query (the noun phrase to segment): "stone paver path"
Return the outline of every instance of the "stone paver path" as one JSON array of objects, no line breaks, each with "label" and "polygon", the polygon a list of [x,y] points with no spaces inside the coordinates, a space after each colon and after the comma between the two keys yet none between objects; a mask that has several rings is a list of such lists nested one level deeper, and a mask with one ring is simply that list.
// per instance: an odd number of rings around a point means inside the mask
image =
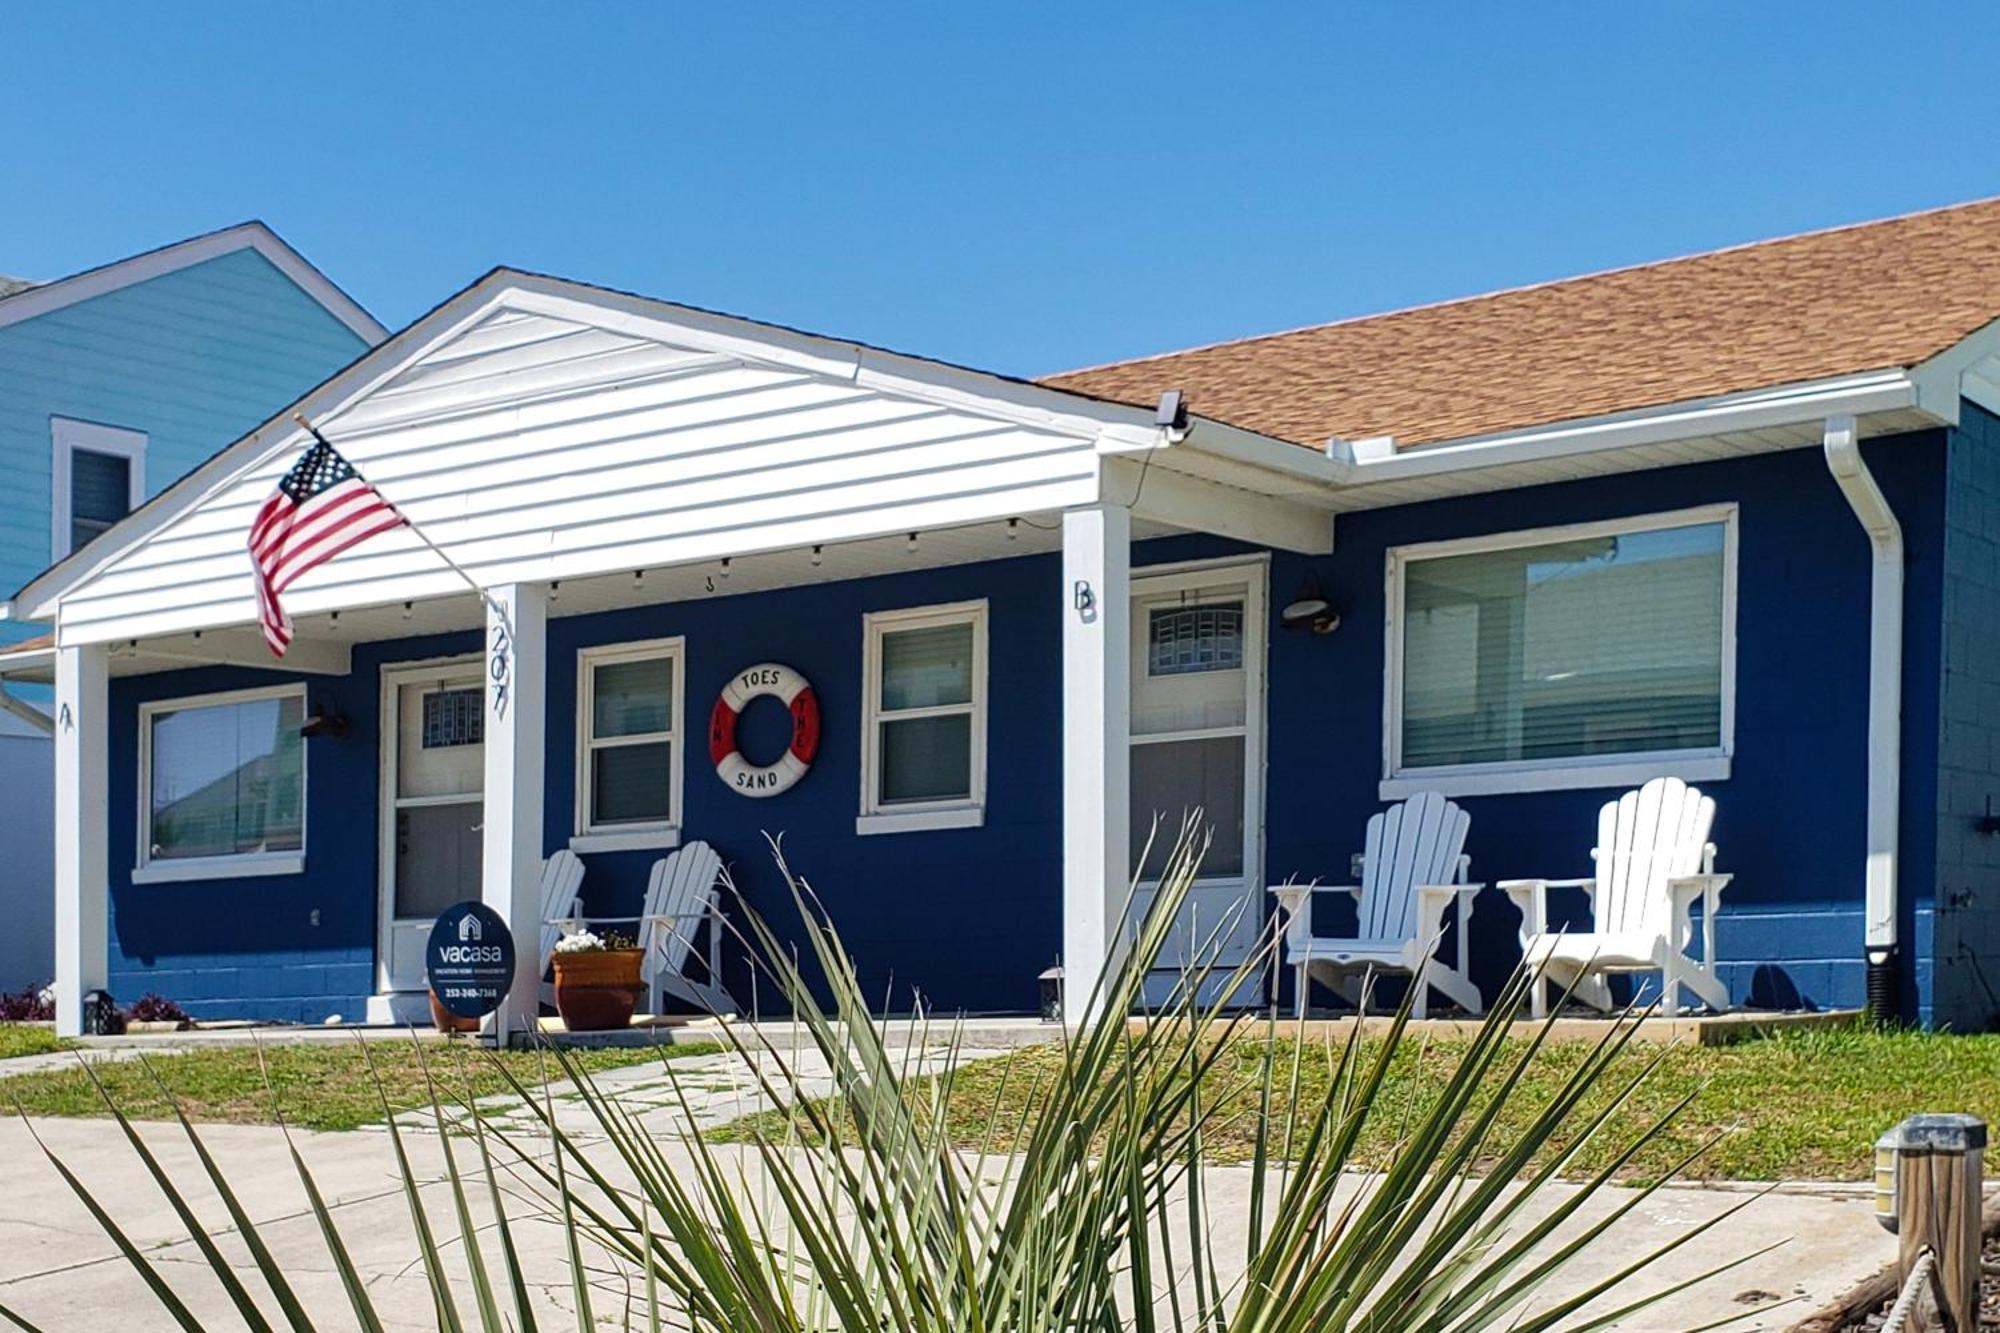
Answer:
[{"label": "stone paver path", "polygon": [[[774,1040],[777,1052],[759,1051],[750,1057],[733,1049],[624,1067],[592,1074],[591,1083],[599,1094],[635,1115],[642,1128],[653,1137],[674,1139],[725,1125],[746,1116],[780,1108],[779,1098],[794,1088],[806,1098],[824,1097],[836,1090],[831,1067],[815,1046]],[[1019,1046],[962,1046],[955,1050],[945,1040],[919,1041],[889,1050],[904,1078],[936,1074],[947,1068],[1005,1054]],[[574,1084],[558,1080],[545,1091],[559,1127],[579,1141],[600,1141],[604,1136],[597,1117]],[[489,1124],[511,1134],[534,1134],[541,1124],[537,1115],[516,1096],[483,1098],[478,1104]],[[399,1115],[399,1128],[430,1133],[436,1129],[430,1108]],[[456,1124],[468,1114],[460,1107],[447,1111],[447,1120]]]}]

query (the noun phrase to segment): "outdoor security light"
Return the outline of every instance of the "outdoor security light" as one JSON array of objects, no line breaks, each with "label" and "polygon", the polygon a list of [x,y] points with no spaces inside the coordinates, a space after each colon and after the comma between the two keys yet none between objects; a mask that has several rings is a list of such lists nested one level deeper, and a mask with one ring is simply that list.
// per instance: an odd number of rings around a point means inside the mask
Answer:
[{"label": "outdoor security light", "polygon": [[1280,626],[1287,630],[1301,631],[1308,630],[1315,634],[1328,634],[1338,627],[1341,618],[1333,609],[1316,576],[1308,573],[1302,580],[1292,600],[1280,612]]}]

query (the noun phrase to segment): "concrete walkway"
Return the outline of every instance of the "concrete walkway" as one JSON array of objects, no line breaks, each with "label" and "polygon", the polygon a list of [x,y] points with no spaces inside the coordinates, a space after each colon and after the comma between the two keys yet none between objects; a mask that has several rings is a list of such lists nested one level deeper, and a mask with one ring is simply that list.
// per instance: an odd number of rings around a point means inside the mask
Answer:
[{"label": "concrete walkway", "polygon": [[[1621,1327],[1633,1331],[1686,1329],[1744,1311],[1775,1296],[1791,1299],[1783,1308],[1734,1327],[1779,1330],[1887,1261],[1893,1242],[1871,1221],[1869,1201],[1860,1189],[1803,1188],[1756,1199],[1743,1212],[1620,1294],[1626,1300],[1720,1261],[1789,1237],[1785,1247]],[[46,1329],[149,1333],[174,1327],[33,1144],[27,1127],[16,1120],[0,1130],[0,1301]],[[389,1328],[415,1330],[435,1327],[421,1273],[411,1268],[414,1243],[387,1136],[380,1132],[296,1136]],[[33,1126],[99,1197],[197,1314],[218,1329],[240,1327],[227,1300],[114,1125],[96,1120],[42,1120]],[[339,1286],[289,1160],[283,1132],[265,1127],[213,1126],[203,1134],[308,1306],[330,1327],[349,1326]],[[1746,1199],[1741,1190],[1685,1188],[1664,1191],[1633,1211],[1590,1256],[1547,1290],[1552,1301]],[[518,1236],[538,1300],[559,1329],[570,1327],[568,1283],[560,1232],[545,1220],[523,1222]],[[227,1219],[176,1128],[151,1124],[142,1130],[204,1218],[219,1229]],[[1243,1233],[1250,1182],[1249,1170],[1229,1167],[1211,1173],[1211,1193],[1221,1240]],[[434,1134],[406,1139],[419,1173],[432,1180],[421,1193],[437,1227],[451,1233],[451,1205]],[[608,1277],[596,1310],[603,1327],[623,1327],[623,1295]],[[758,1165],[747,1150],[721,1149],[742,1173],[743,1191],[759,1194]],[[224,1251],[248,1274],[248,1255],[234,1239],[224,1240]],[[1601,1216],[1621,1198],[1616,1191],[1587,1205],[1588,1216]],[[687,1154],[668,1136],[664,1150],[677,1162]],[[649,1084],[635,1077],[630,1092],[645,1097]],[[716,1116],[737,1105],[709,1104]]]}]

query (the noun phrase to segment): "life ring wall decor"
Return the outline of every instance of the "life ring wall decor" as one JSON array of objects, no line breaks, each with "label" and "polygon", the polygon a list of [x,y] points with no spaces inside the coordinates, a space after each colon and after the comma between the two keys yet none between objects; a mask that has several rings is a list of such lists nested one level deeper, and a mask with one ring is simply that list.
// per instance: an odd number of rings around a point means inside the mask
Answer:
[{"label": "life ring wall decor", "polygon": [[[811,767],[820,739],[820,712],[813,686],[797,671],[780,663],[760,663],[737,673],[715,701],[709,724],[709,750],[719,778],[737,793],[754,798],[766,798],[784,793],[797,783]],[[792,718],[792,736],[785,752],[776,762],[761,766],[750,764],[737,747],[736,732],[739,717],[750,702],[761,696],[775,697],[787,706]]]}]

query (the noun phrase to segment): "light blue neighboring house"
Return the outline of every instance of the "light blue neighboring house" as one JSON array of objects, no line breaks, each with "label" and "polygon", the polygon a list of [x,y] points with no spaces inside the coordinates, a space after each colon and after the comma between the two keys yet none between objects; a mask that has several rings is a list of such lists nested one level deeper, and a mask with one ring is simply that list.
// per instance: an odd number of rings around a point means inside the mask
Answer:
[{"label": "light blue neighboring house", "polygon": [[[0,583],[13,588],[91,539],[275,410],[383,340],[386,331],[371,315],[263,224],[253,220],[46,283],[0,276]],[[0,841],[6,852],[0,883],[0,988],[37,984],[53,975],[52,765],[47,692],[16,686],[0,696]],[[36,624],[0,621],[0,644],[14,644],[46,631]]]}]

